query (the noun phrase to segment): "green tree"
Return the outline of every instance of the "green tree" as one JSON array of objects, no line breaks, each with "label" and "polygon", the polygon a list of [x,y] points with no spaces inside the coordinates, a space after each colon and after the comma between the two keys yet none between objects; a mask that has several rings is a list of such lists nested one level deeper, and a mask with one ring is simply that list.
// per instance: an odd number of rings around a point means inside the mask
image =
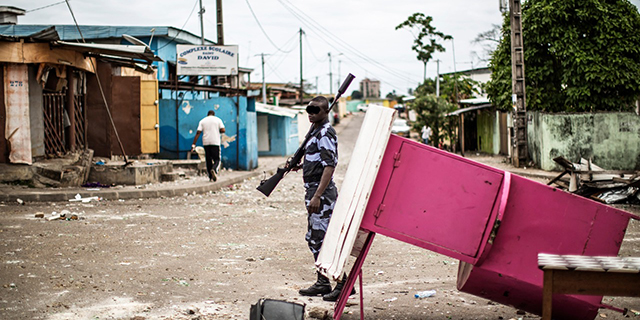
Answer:
[{"label": "green tree", "polygon": [[[480,86],[478,82],[459,73],[451,75],[447,74],[442,76],[440,83],[440,96],[449,102],[454,104],[461,99],[466,99],[474,97],[479,93],[477,89]],[[436,85],[435,80],[428,78],[415,90],[420,94],[435,94],[436,90]],[[456,90],[458,95],[456,100]]]},{"label": "green tree", "polygon": [[418,31],[417,37],[414,33],[414,44],[412,48],[417,54],[417,59],[423,62],[424,66],[424,79],[426,79],[426,67],[434,52],[444,52],[445,48],[437,42],[438,38],[445,40],[449,40],[453,39],[450,35],[446,35],[441,32],[436,30],[431,24],[434,19],[430,16],[426,16],[421,13],[414,13],[403,22],[394,28],[397,30],[403,28],[407,28]]},{"label": "green tree", "polygon": [[358,100],[363,98],[363,97],[362,93],[358,90],[354,90],[353,92],[352,90],[351,98],[355,100]]},{"label": "green tree", "polygon": [[[555,112],[629,111],[633,109],[633,103],[640,94],[640,20],[638,10],[627,0],[529,0],[523,4],[523,34],[525,58],[526,94],[527,109]],[[490,66],[493,70],[492,79],[487,88],[489,96],[494,105],[503,110],[511,109],[511,68],[509,20],[506,16],[503,28],[503,38],[491,59]]]},{"label": "green tree", "polygon": [[444,133],[449,136],[450,141],[455,141],[455,138],[452,138],[450,133],[455,133],[455,130],[450,130],[450,120],[444,115],[455,110],[456,106],[441,97],[437,97],[432,94],[417,93],[415,100],[411,104],[410,108],[416,112],[416,120],[413,124],[413,129],[420,133],[423,126],[428,125],[432,130],[432,140],[435,146],[437,146],[444,141]]}]

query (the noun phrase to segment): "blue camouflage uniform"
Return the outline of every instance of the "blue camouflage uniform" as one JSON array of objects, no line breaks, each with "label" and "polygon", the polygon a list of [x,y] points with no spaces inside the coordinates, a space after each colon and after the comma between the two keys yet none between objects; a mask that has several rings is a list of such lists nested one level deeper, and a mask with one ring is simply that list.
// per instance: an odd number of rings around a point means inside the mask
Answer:
[{"label": "blue camouflage uniform", "polygon": [[[305,196],[305,205],[308,206],[319,185],[325,167],[329,166],[335,168],[338,162],[337,139],[337,133],[327,120],[321,127],[314,130],[310,133],[311,136],[305,147],[305,154],[303,166],[303,178],[306,191]],[[308,213],[308,229],[305,238],[311,251],[316,259],[322,245],[335,204],[338,195],[337,188],[332,178],[321,197],[320,212],[316,213]]]}]

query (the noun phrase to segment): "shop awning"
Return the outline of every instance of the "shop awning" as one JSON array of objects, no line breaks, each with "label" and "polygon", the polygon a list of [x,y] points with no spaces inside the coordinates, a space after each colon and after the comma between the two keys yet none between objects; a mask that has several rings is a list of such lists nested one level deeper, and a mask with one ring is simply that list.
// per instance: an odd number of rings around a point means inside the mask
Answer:
[{"label": "shop awning", "polygon": [[97,57],[105,56],[111,58],[116,57],[133,59],[146,61],[148,63],[155,61],[164,61],[155,55],[147,46],[137,45],[100,44],[92,43],[80,43],[61,41],[56,41],[52,43],[55,46],[59,46],[65,49],[73,50]]},{"label": "shop awning", "polygon": [[296,117],[298,113],[298,111],[287,108],[280,107],[257,102],[255,103],[256,111],[256,112],[263,113],[280,116],[284,116],[292,118]]}]

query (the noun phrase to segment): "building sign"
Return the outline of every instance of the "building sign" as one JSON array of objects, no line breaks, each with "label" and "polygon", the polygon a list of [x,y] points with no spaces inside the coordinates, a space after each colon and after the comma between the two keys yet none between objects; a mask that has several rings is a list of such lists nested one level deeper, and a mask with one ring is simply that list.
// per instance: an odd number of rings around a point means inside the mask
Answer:
[{"label": "building sign", "polygon": [[214,45],[177,45],[177,75],[238,75],[238,45],[232,45],[216,46]]}]

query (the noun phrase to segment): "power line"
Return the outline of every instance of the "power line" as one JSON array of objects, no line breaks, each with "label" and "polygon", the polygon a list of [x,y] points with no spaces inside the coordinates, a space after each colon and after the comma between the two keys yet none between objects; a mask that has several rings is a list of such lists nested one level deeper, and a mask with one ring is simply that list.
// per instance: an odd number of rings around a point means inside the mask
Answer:
[{"label": "power line", "polygon": [[272,45],[279,51],[284,52],[284,51],[279,48],[271,39],[266,32],[259,21],[252,8],[249,2],[249,0],[245,0],[250,11],[255,20],[259,27],[262,32]]},{"label": "power line", "polygon": [[328,58],[320,59],[314,55],[316,54],[312,53],[315,51],[310,47],[308,38],[307,37],[305,32],[304,36],[306,41],[305,40],[305,44],[311,53],[314,58],[317,62],[322,63],[326,61],[327,61]]},{"label": "power line", "polygon": [[180,34],[183,30],[186,25],[190,19],[195,9],[199,2],[199,0],[196,0],[192,9],[189,15],[186,20],[182,26],[178,31],[178,32],[171,40],[161,47],[156,50],[159,50],[167,46],[173,42]]},{"label": "power line", "polygon": [[[278,0],[292,15],[302,22],[310,26],[312,31],[318,35],[324,41],[333,48],[339,51],[348,51],[388,73],[404,81],[412,81],[412,80],[390,68],[367,56],[352,46],[329,31],[316,21],[310,16],[306,14],[300,9],[287,0]],[[327,37],[338,45],[343,46],[347,50],[340,50],[333,45],[326,39],[323,37]],[[314,30],[316,27],[318,31]]]},{"label": "power line", "polygon": [[27,13],[43,9],[51,7],[57,5],[62,4],[67,2],[65,1],[60,1],[58,2],[41,7],[40,7],[33,9],[25,11]]},{"label": "power line", "polygon": [[[359,56],[366,61],[382,66],[383,71],[386,71],[404,81],[411,81],[411,79],[402,76],[395,72],[389,70],[383,65],[372,59],[367,57],[360,53],[356,49],[355,55]],[[317,34],[321,40],[322,40],[335,50],[340,51],[342,50],[338,48],[329,41],[323,37],[332,37],[330,35],[322,34],[325,33],[321,31],[319,32],[313,29],[312,26],[311,31]],[[292,10],[294,9],[287,8],[285,4],[282,5],[291,12],[292,16],[293,15],[301,21],[306,24],[306,21],[296,12]],[[345,55],[349,61],[350,61],[361,68],[371,73],[371,71],[367,68],[361,65],[347,55]],[[399,91],[404,91],[405,89],[397,87],[389,82],[382,80],[378,80]],[[309,21],[310,20],[319,25],[319,24],[309,17]],[[347,47],[347,51],[354,51],[348,48]],[[377,78],[382,79],[381,76]],[[281,3],[283,1],[279,0]]]}]

